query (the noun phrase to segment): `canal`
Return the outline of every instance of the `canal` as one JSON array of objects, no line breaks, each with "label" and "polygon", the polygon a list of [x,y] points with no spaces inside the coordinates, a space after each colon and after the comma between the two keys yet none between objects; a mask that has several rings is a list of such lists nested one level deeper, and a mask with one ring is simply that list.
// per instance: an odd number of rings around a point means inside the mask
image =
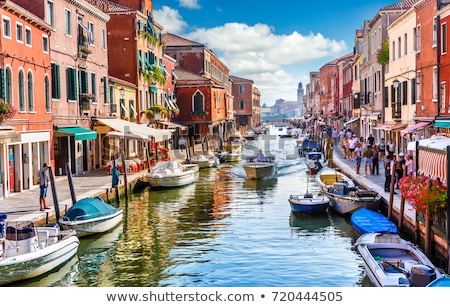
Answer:
[{"label": "canal", "polygon": [[291,215],[288,199],[291,194],[304,194],[307,188],[312,193],[319,191],[313,177],[307,177],[304,161],[295,151],[295,139],[277,137],[276,129],[269,134],[247,143],[243,155],[251,155],[260,148],[276,157],[278,172],[276,177],[263,180],[247,180],[241,162],[234,164],[222,164],[217,168],[201,170],[197,183],[181,188],[162,190],[145,189],[121,204],[126,212],[122,223],[112,231],[104,235],[82,238],[77,256],[57,271],[28,281],[14,284],[14,286],[132,287],[156,286],[161,287],[299,287],[314,286],[351,287],[372,286],[365,276],[363,261],[352,247],[355,237],[349,220],[330,210],[327,214],[315,216]]}]

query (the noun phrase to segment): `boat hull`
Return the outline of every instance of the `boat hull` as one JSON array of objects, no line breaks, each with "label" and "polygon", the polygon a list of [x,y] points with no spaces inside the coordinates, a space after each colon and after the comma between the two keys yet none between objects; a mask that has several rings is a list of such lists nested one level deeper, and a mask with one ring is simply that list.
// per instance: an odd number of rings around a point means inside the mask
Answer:
[{"label": "boat hull", "polygon": [[365,208],[375,211],[378,211],[381,200],[381,196],[377,194],[375,197],[364,197],[350,196],[349,194],[341,195],[324,191],[324,192],[330,199],[330,206],[337,212],[341,214],[348,214],[352,213],[361,208]]},{"label": "boat hull", "polygon": [[79,245],[79,239],[74,235],[63,239],[45,248],[37,250],[33,252],[8,257],[0,258],[0,285],[3,285],[36,277],[51,271],[55,269],[68,261],[76,255]]},{"label": "boat hull", "polygon": [[275,175],[277,171],[276,165],[274,163],[254,162],[244,163],[243,167],[246,173],[247,178],[252,179],[259,179],[269,177],[271,177]]},{"label": "boat hull", "polygon": [[147,175],[147,178],[151,187],[154,188],[163,188],[178,187],[187,185],[195,182],[196,178],[195,177],[195,172],[193,171],[189,171],[187,172],[176,176],[154,177],[156,176]]},{"label": "boat hull", "polygon": [[122,221],[123,215],[123,209],[118,209],[117,211],[110,215],[84,220],[78,220],[72,221],[64,220],[60,219],[60,224],[63,229],[71,229],[75,230],[78,237],[82,237],[95,234],[103,233],[108,231],[112,229],[116,226]]},{"label": "boat hull", "polygon": [[220,159],[213,155],[211,156],[195,156],[191,158],[191,162],[199,165],[199,168],[208,168],[217,167],[220,163]]},{"label": "boat hull", "polygon": [[[401,239],[398,234],[367,233],[360,236],[355,243],[356,248],[364,261],[366,271],[367,275],[373,284],[378,287],[397,287],[426,286],[434,280],[442,278],[444,276],[441,270],[437,269],[419,248],[408,241]],[[414,274],[415,270],[425,268],[423,272],[432,273],[427,276],[426,274]]]},{"label": "boat hull", "polygon": [[330,202],[330,199],[326,196],[318,196],[311,198],[306,198],[301,195],[291,195],[289,199],[290,206],[292,212],[297,213],[312,212],[317,213],[322,212],[326,212]]}]

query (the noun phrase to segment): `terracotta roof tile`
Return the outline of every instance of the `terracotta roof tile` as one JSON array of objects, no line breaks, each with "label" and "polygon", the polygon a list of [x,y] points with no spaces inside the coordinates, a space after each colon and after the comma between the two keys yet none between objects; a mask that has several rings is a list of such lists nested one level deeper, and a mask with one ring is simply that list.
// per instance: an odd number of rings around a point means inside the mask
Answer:
[{"label": "terracotta roof tile", "polygon": [[125,12],[134,11],[134,10],[125,6],[123,6],[113,2],[105,0],[86,0],[88,3],[96,7],[105,13],[112,13]]},{"label": "terracotta roof tile", "polygon": [[194,46],[205,47],[205,45],[189,40],[173,34],[169,33],[164,33],[162,39],[165,44],[167,47],[172,46]]},{"label": "terracotta roof tile", "polygon": [[182,69],[176,68],[175,67],[174,71],[177,77],[177,80],[180,81],[209,81],[211,80],[202,76]]}]

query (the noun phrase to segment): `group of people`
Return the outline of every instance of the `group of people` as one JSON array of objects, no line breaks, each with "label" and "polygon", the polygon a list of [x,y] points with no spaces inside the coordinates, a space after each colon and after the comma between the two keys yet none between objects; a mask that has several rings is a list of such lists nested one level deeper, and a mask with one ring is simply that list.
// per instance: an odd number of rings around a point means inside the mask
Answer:
[{"label": "group of people", "polygon": [[[403,178],[404,175],[408,176],[413,174],[414,167],[414,163],[411,154],[407,154],[401,153],[398,154],[398,160],[396,154],[394,153],[387,155],[386,160],[384,165],[385,171],[385,183],[384,188],[386,192],[389,192],[391,184],[394,184],[396,189],[398,189],[398,184],[399,180]],[[393,178],[394,182],[391,182]],[[396,194],[395,190],[393,194]]]}]

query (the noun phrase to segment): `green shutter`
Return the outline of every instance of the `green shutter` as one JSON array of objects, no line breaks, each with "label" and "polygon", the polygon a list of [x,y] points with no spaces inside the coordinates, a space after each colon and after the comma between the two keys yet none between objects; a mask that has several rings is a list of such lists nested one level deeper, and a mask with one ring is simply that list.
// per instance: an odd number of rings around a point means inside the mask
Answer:
[{"label": "green shutter", "polygon": [[56,97],[54,98],[60,99],[61,97],[61,84],[60,71],[60,67],[59,65],[55,65],[56,71],[55,70],[56,77],[55,75],[56,81]]},{"label": "green shutter", "polygon": [[72,77],[72,81],[73,95],[73,99],[76,100],[78,99],[77,80],[77,74],[76,69],[71,69]]},{"label": "green shutter", "polygon": [[97,101],[96,83],[96,75],[95,73],[91,73],[91,81],[92,91],[91,91],[94,96],[95,94],[95,99],[94,97],[93,101]]},{"label": "green shutter", "polygon": [[104,104],[107,104],[108,103],[107,96],[107,80],[106,76],[103,76],[103,88]]},{"label": "green shutter", "polygon": [[1,81],[0,90],[0,97],[1,99],[5,99],[5,71],[2,67],[0,70],[0,83]]}]

